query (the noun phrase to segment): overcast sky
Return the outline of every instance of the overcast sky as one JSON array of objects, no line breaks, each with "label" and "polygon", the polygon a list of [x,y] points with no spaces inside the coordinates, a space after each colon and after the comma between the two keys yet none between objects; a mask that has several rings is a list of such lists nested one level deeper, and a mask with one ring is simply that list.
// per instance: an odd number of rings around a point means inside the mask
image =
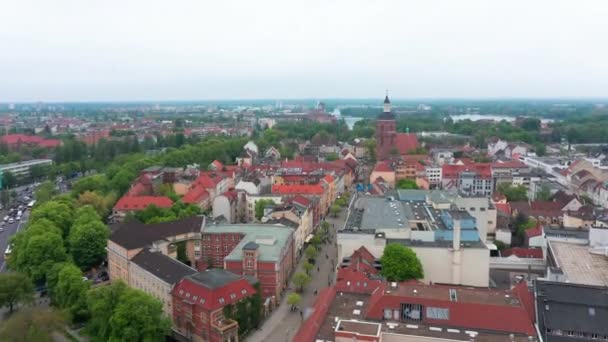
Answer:
[{"label": "overcast sky", "polygon": [[0,102],[37,101],[151,100],[331,98],[382,97],[387,88],[394,98],[497,97],[606,97],[608,93],[608,1],[510,0],[383,1],[283,0],[272,1],[254,0],[241,1],[219,0],[165,1],[143,0],[1,0],[0,5]]}]

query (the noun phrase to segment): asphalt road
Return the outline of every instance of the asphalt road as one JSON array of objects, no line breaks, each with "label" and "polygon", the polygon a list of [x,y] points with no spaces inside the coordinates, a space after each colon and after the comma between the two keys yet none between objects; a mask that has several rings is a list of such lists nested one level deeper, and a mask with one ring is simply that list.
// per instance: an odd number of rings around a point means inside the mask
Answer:
[{"label": "asphalt road", "polygon": [[[4,253],[7,247],[11,236],[13,235],[25,226],[29,217],[29,210],[25,210],[22,217],[20,221],[16,221],[10,225],[7,221],[3,227],[4,231],[0,233],[0,252],[1,250],[0,259],[0,272],[6,271],[6,264],[4,258]],[[0,221],[8,214],[8,210],[0,210]]]}]

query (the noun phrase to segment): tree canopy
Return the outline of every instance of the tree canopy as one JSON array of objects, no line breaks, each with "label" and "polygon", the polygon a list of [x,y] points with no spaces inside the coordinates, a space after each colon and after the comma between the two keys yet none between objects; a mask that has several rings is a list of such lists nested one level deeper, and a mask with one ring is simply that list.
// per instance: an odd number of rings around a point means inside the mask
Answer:
[{"label": "tree canopy", "polygon": [[19,303],[29,303],[33,301],[34,297],[34,286],[30,279],[24,273],[10,272],[5,273],[0,273],[0,307],[9,306],[9,312],[13,311],[15,305]]},{"label": "tree canopy", "polygon": [[416,183],[415,180],[407,179],[402,179],[397,182],[397,184],[396,188],[399,189],[417,189],[419,188]]},{"label": "tree canopy", "polygon": [[264,208],[269,205],[274,205],[275,203],[273,200],[269,199],[260,199],[255,202],[255,216],[258,221],[261,220],[264,214]]},{"label": "tree canopy", "polygon": [[139,290],[127,288],[120,297],[118,303],[115,307],[109,320],[110,330],[108,341],[114,342],[123,341],[164,341],[165,336],[170,330],[171,322],[163,316],[162,303],[156,299]]},{"label": "tree canopy", "polygon": [[497,192],[501,193],[506,196],[509,202],[518,201],[528,201],[527,192],[527,188],[522,185],[513,185],[509,183],[500,183],[497,188]]},{"label": "tree canopy", "polygon": [[389,243],[385,248],[381,260],[382,267],[381,274],[391,281],[401,281],[411,279],[420,279],[424,277],[423,269],[420,261],[413,250],[411,248],[395,243]]}]

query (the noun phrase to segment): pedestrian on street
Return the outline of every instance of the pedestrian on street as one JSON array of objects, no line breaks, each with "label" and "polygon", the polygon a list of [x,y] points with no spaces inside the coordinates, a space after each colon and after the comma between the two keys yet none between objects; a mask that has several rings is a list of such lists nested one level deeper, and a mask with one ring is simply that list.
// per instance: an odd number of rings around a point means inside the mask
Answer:
[{"label": "pedestrian on street", "polygon": [[320,271],[320,269],[321,268],[317,267],[317,271]]}]

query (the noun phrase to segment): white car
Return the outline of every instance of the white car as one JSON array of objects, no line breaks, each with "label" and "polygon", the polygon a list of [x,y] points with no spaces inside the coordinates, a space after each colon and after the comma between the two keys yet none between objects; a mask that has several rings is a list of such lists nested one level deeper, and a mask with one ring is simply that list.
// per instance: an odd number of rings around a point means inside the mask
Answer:
[{"label": "white car", "polygon": [[10,224],[14,223],[14,219],[13,218],[9,218],[8,223]]},{"label": "white car", "polygon": [[4,230],[4,228],[0,227],[0,232],[3,232]]}]

